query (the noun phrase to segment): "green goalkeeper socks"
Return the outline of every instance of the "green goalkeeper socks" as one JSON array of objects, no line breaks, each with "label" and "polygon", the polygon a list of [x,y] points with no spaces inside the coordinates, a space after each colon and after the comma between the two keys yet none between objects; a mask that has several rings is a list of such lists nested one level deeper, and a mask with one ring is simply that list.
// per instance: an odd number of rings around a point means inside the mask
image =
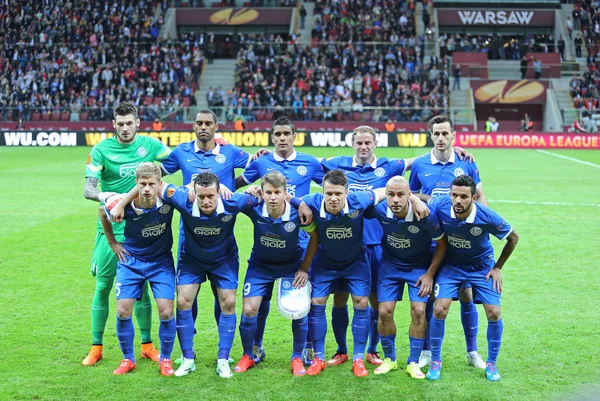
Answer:
[{"label": "green goalkeeper socks", "polygon": [[110,293],[112,288],[113,278],[101,277],[96,277],[96,287],[92,303],[91,316],[92,314],[92,344],[97,345],[102,345],[103,341],[103,335],[108,317],[109,311],[109,301]]},{"label": "green goalkeeper socks", "polygon": [[137,301],[134,307],[134,311],[140,331],[142,343],[148,343],[152,342],[151,336],[152,316],[152,306],[148,282],[145,282],[143,288],[142,299]]}]

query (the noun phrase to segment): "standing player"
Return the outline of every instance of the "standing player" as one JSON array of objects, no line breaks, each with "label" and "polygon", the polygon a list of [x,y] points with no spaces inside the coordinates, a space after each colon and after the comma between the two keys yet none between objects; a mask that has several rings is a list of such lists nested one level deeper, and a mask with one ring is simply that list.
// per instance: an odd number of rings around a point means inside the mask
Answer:
[{"label": "standing player", "polygon": [[[324,173],[320,163],[314,156],[298,152],[293,148],[296,137],[294,125],[287,116],[282,116],[273,122],[271,139],[274,144],[274,152],[263,156],[253,161],[240,176],[236,177],[236,188],[251,184],[270,172],[278,171],[287,179],[287,192],[292,196],[301,197],[310,193],[311,181],[321,185]],[[258,312],[257,323],[257,328],[254,341],[254,355],[255,363],[262,361],[266,355],[263,345],[263,340],[266,322],[270,307],[271,294],[266,294],[263,298]],[[312,344],[309,337],[306,348],[305,363],[310,364],[312,360]],[[300,235],[300,244],[304,249],[308,243],[308,236],[301,230]]]},{"label": "standing player", "polygon": [[[192,183],[197,175],[204,172],[211,172],[218,176],[221,184],[220,191],[228,191],[235,187],[235,168],[246,168],[252,160],[252,156],[236,146],[230,144],[223,146],[218,143],[215,137],[218,127],[216,114],[211,110],[203,109],[196,114],[193,129],[196,135],[196,140],[178,145],[163,163],[163,170],[168,174],[173,174],[180,170],[182,171],[184,185]],[[211,281],[211,287],[215,297],[214,312],[215,320],[219,325],[220,308],[216,288]],[[192,310],[194,324],[197,317],[197,299],[195,298]],[[179,249],[182,245],[182,223],[180,223],[180,230]],[[180,364],[181,358],[174,362]]]},{"label": "standing player", "polygon": [[[325,172],[338,168],[346,173],[349,183],[348,191],[367,190],[378,188],[384,188],[390,177],[402,175],[411,168],[413,163],[417,158],[405,159],[397,159],[377,158],[374,153],[377,143],[376,132],[371,126],[360,126],[353,130],[352,139],[352,144],[355,151],[355,156],[340,156],[321,161]],[[377,352],[377,346],[379,339],[378,328],[377,273],[382,259],[381,240],[383,232],[379,223],[374,220],[367,220],[364,225],[364,239],[369,259],[372,279],[371,293],[369,297],[370,339],[366,360],[373,365],[380,365],[382,361]],[[338,365],[348,360],[346,340],[346,336],[349,320],[347,307],[348,295],[347,288],[334,288],[335,292],[332,313],[332,325],[338,348],[335,355],[326,363],[330,365]],[[459,149],[464,157],[471,157],[465,150]]]},{"label": "standing player", "polygon": [[[425,309],[433,284],[433,279],[446,251],[447,243],[436,216],[432,214],[419,221],[416,220],[412,204],[409,200],[410,192],[408,182],[402,177],[397,176],[391,178],[386,185],[386,194],[387,202],[382,202],[365,214],[366,218],[375,218],[380,222],[384,232],[382,239],[383,256],[378,276],[379,323],[378,327],[385,356],[383,363],[375,369],[375,374],[384,374],[397,368],[395,345],[396,327],[394,320],[395,301],[402,300],[405,284],[407,285],[411,306],[411,324],[409,330],[409,341],[410,353],[408,358],[406,371],[412,378],[419,379],[425,378],[418,365],[418,359],[423,345],[427,327],[425,316]],[[432,253],[431,240],[436,240],[436,247]]]},{"label": "standing player", "polygon": [[[302,288],[308,282],[308,272],[318,247],[318,237],[313,224],[301,228],[300,218],[297,209],[285,200],[287,195],[287,179],[280,173],[274,170],[262,177],[261,186],[263,201],[256,206],[245,211],[254,224],[254,243],[244,283],[243,313],[239,329],[244,353],[234,370],[241,373],[255,365],[253,350],[259,307],[264,296],[271,297],[274,281],[279,278],[294,278],[293,287]],[[305,374],[304,364],[301,358],[308,330],[308,317],[292,320],[293,350],[291,360],[292,375],[301,376]],[[299,241],[300,229],[307,231],[310,239],[304,256],[304,250]]]},{"label": "standing player", "polygon": [[[368,298],[371,286],[370,270],[368,266],[368,257],[363,241],[363,216],[365,211],[377,204],[378,200],[385,196],[385,190],[381,188],[370,191],[359,191],[348,194],[348,180],[343,170],[335,169],[325,174],[323,181],[323,193],[308,195],[303,198],[306,203],[313,211],[313,218],[320,240],[319,250],[311,268],[312,304],[309,316],[309,325],[315,349],[315,358],[307,371],[308,375],[318,375],[326,366],[324,360],[325,337],[327,330],[327,322],[325,311],[327,299],[334,285],[348,288],[352,296],[354,307],[352,330],[354,342],[353,371],[355,376],[363,377],[369,374],[364,366],[364,353],[369,330]],[[413,196],[421,211],[428,211],[426,206]]]},{"label": "standing player", "polygon": [[107,216],[108,208],[100,207],[99,212],[101,223],[108,243],[118,259],[116,278],[117,318],[116,327],[117,335],[124,358],[121,364],[113,373],[119,375],[128,373],[136,367],[133,345],[135,332],[131,318],[134,305],[141,294],[145,281],[150,282],[157,305],[160,319],[159,339],[161,344],[160,361],[160,373],[164,376],[174,375],[170,358],[176,334],[176,326],[173,314],[173,302],[175,290],[175,270],[171,250],[173,242],[171,226],[173,215],[173,209],[158,198],[161,181],[161,168],[152,163],[144,162],[139,165],[136,172],[136,184],[139,194],[135,200],[125,208],[124,243],[116,242],[111,223]]},{"label": "standing player", "polygon": [[[465,174],[473,178],[477,189],[477,202],[487,206],[487,202],[483,191],[478,169],[476,164],[460,160],[452,144],[456,135],[452,121],[447,116],[441,115],[432,118],[429,123],[430,134],[434,146],[430,153],[417,158],[414,162],[409,180],[410,188],[413,193],[421,192],[418,197],[426,202],[433,197],[450,194],[450,184],[455,177]],[[473,302],[473,295],[468,282],[460,291],[461,319],[465,336],[468,364],[481,369],[485,369],[486,365],[477,350],[478,316],[477,308]],[[430,344],[428,335],[418,364],[422,367],[429,365],[431,358]],[[429,321],[433,312],[433,297],[430,298],[427,310],[427,321]]]},{"label": "standing player", "polygon": [[[140,123],[136,106],[128,102],[123,102],[115,107],[113,124],[116,136],[102,141],[92,148],[86,166],[85,198],[103,203],[111,192],[125,193],[135,186],[135,170],[141,162],[163,161],[170,154],[170,149],[157,140],[148,136],[139,136],[135,134]],[[103,358],[103,336],[109,312],[109,298],[116,271],[117,259],[108,244],[101,225],[98,220],[96,239],[91,263],[92,273],[96,278],[96,287],[92,303],[92,348],[82,363],[87,366],[95,364]],[[151,303],[147,283],[142,292],[142,299],[135,304],[134,310],[141,333],[142,345],[141,357],[159,361],[159,353],[152,344],[151,335]],[[123,242],[124,224],[114,224],[113,228],[117,241]],[[102,192],[96,188],[101,183]]]},{"label": "standing player", "polygon": [[[497,370],[496,361],[501,345],[503,326],[500,309],[500,297],[502,290],[502,269],[518,243],[519,237],[509,224],[495,212],[486,206],[476,203],[476,185],[473,179],[465,174],[452,180],[450,196],[441,196],[433,200],[431,204],[448,239],[448,250],[441,269],[437,276],[434,291],[435,295],[434,314],[430,322],[430,330],[432,354],[432,361],[426,377],[431,380],[440,380],[442,364],[441,350],[445,329],[445,319],[453,299],[457,297],[460,287],[466,282],[471,284],[475,302],[483,303],[488,321],[487,337],[488,343],[488,357],[485,370],[486,379],[497,382],[501,377]],[[497,262],[494,259],[494,252],[490,239],[490,234],[507,241]]]}]

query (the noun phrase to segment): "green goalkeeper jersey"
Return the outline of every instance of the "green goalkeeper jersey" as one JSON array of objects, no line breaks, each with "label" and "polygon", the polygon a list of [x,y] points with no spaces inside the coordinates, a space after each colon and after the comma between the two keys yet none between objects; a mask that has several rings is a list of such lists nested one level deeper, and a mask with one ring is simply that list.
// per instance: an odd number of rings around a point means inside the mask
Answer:
[{"label": "green goalkeeper jersey", "polygon": [[[128,193],[135,185],[136,170],[140,163],[147,162],[162,161],[166,159],[171,151],[171,149],[155,138],[138,134],[131,144],[123,144],[119,143],[116,136],[103,140],[93,147],[88,158],[86,166],[86,177],[99,179],[102,192]],[[114,234],[122,234],[124,229],[124,222],[119,224],[113,224]],[[98,219],[97,230],[103,232],[101,224]]]}]

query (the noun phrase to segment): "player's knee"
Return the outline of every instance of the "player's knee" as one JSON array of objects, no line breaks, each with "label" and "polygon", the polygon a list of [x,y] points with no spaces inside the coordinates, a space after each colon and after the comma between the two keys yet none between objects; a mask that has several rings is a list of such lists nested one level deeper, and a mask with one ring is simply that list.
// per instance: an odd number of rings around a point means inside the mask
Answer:
[{"label": "player's knee", "polygon": [[171,302],[170,306],[168,303],[161,305],[158,306],[158,311],[160,320],[170,320],[173,316],[173,306]]},{"label": "player's knee", "polygon": [[426,303],[417,302],[411,304],[411,317],[413,321],[414,322],[419,323],[423,323],[425,320]]},{"label": "player's knee", "polygon": [[379,304],[379,319],[383,321],[388,321],[393,320],[394,313],[394,309],[391,306]]},{"label": "player's knee", "polygon": [[105,298],[109,298],[112,287],[113,280],[112,278],[110,279],[102,277],[97,277],[96,284],[96,293]]},{"label": "player's knee", "polygon": [[222,312],[226,314],[230,314],[234,313],[235,309],[235,295],[231,296],[228,296],[220,300],[220,305]]},{"label": "player's knee", "polygon": [[177,299],[177,309],[181,311],[182,310],[187,310],[191,308],[193,303],[193,297],[188,297],[182,294],[178,294]]},{"label": "player's knee", "polygon": [[252,305],[246,304],[243,307],[243,312],[244,316],[249,318],[252,317],[256,316],[258,313],[258,308],[256,308]]},{"label": "player's knee", "polygon": [[488,321],[496,321],[500,320],[501,316],[501,311],[499,306],[487,306],[486,309],[486,314]]},{"label": "player's knee", "polygon": [[436,319],[444,319],[447,317],[449,309],[449,304],[442,303],[438,301],[434,304],[434,315]]},{"label": "player's knee", "polygon": [[353,298],[354,308],[361,309],[366,309],[368,306],[368,297],[355,297]]},{"label": "player's knee", "polygon": [[130,308],[125,305],[120,305],[118,304],[116,309],[117,317],[120,319],[127,319],[131,317],[132,316],[132,312],[131,308]]}]

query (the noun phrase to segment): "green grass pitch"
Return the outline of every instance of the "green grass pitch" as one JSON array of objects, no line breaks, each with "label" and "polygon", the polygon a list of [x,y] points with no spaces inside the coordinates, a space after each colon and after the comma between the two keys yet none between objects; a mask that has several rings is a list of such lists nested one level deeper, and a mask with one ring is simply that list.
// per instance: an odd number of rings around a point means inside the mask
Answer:
[{"label": "green grass pitch", "polygon": [[[0,148],[0,352],[0,400],[165,400],[276,400],[291,399],[314,400],[539,400],[580,399],[586,392],[598,397],[600,372],[600,326],[595,296],[599,293],[597,245],[600,233],[600,151],[553,151],[549,154],[531,150],[474,150],[490,205],[512,224],[522,239],[504,271],[503,315],[505,328],[499,368],[503,378],[499,383],[486,382],[483,372],[467,366],[458,304],[454,304],[449,314],[444,345],[444,368],[441,382],[411,380],[402,369],[384,376],[353,377],[348,364],[328,369],[318,377],[293,378],[288,368],[291,349],[291,325],[272,306],[265,337],[267,360],[259,366],[229,380],[220,379],[215,372],[217,333],[212,310],[213,300],[209,288],[202,288],[199,299],[200,309],[195,343],[198,356],[198,371],[184,378],[160,377],[156,363],[139,359],[137,371],[120,378],[111,374],[122,359],[115,333],[114,317],[110,316],[105,337],[105,359],[93,368],[80,365],[90,346],[90,306],[95,283],[88,270],[94,240],[97,204],[83,199],[84,167],[89,148]],[[396,310],[398,359],[404,363],[408,350],[407,330],[410,319],[406,301]],[[250,252],[251,224],[245,216],[240,216],[236,230],[241,256],[240,284],[245,274],[245,262]],[[427,152],[423,149],[377,149],[377,156],[411,157]],[[480,305],[479,349],[484,358],[487,354],[485,313]],[[302,149],[321,157],[352,153],[350,149]],[[330,328],[327,337],[326,354],[335,352],[334,338]],[[231,354],[237,360],[242,354],[238,335]],[[155,312],[154,339],[157,344],[158,317]],[[238,292],[238,324],[241,310],[241,291]],[[172,176],[167,181],[180,184],[181,176]],[[495,241],[497,257],[503,243]],[[139,333],[136,334],[136,350],[139,354]],[[112,316],[115,302],[111,299]],[[175,356],[180,354],[176,343]]]}]

